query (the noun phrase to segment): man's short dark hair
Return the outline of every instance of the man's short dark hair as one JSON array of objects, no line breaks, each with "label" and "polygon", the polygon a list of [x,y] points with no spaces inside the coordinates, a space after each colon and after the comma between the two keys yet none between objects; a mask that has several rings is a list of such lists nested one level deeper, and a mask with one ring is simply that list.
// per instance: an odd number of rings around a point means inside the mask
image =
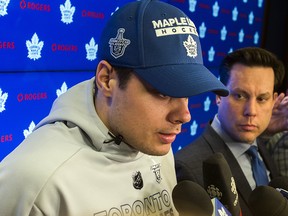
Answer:
[{"label": "man's short dark hair", "polygon": [[119,81],[119,88],[121,89],[125,89],[130,78],[133,72],[133,69],[129,68],[122,67],[112,66],[115,71],[116,71]]},{"label": "man's short dark hair", "polygon": [[285,72],[284,66],[282,62],[272,53],[264,49],[257,47],[245,47],[247,48],[242,48],[228,54],[222,61],[219,69],[220,81],[226,86],[229,80],[231,68],[236,64],[241,64],[250,67],[256,66],[265,67],[271,67],[274,72],[274,91],[278,91],[278,90],[282,84],[284,78]]},{"label": "man's short dark hair", "polygon": [[[115,70],[118,78],[119,80],[119,88],[121,89],[125,89],[130,78],[133,72],[133,69],[129,68],[120,67],[116,66],[112,66],[113,70]],[[96,94],[98,90],[96,85],[95,87],[95,94]]]}]

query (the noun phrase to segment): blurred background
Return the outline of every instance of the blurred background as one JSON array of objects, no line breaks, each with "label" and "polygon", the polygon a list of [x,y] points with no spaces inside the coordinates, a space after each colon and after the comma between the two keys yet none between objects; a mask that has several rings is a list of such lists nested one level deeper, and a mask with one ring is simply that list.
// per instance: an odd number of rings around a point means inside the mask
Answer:
[{"label": "blurred background", "polygon": [[[2,0],[0,4],[0,123],[0,161],[24,140],[30,134],[37,123],[48,114],[54,100],[74,85],[82,81],[93,77],[97,63],[97,45],[102,29],[109,18],[115,11],[130,0],[107,0],[103,1],[89,0],[82,1],[70,0],[51,1],[47,0]],[[218,67],[222,58],[228,53],[241,47],[254,46],[265,48],[278,56],[287,67],[288,59],[288,1],[277,0],[163,0],[184,11],[196,25],[201,42],[204,64],[218,77]],[[184,125],[181,133],[172,145],[174,153],[195,139],[203,130],[205,126],[213,117],[217,109],[213,92],[189,98],[189,106],[192,116],[191,122]],[[282,91],[287,89],[287,75],[283,84]]]}]

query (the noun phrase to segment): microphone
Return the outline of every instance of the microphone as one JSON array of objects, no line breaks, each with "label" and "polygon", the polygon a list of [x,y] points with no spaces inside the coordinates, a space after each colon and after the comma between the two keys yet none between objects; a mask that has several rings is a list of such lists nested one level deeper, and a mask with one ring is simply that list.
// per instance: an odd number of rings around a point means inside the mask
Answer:
[{"label": "microphone", "polygon": [[249,197],[248,201],[248,205],[253,215],[254,216],[287,216],[288,214],[288,201],[277,191],[273,188],[269,186],[257,186],[252,192]]},{"label": "microphone", "polygon": [[288,199],[288,177],[284,176],[278,176],[280,177],[273,178],[268,185],[274,188],[278,191],[287,199]]},{"label": "microphone", "polygon": [[279,192],[287,199],[288,199],[288,191],[281,188],[274,188]]},{"label": "microphone", "polygon": [[172,191],[172,197],[174,205],[179,214],[179,216],[211,216],[213,212],[213,208],[210,197],[209,196],[203,188],[198,184],[194,182],[187,180],[185,180],[180,182],[176,185]]},{"label": "microphone", "polygon": [[238,198],[238,194],[235,181],[229,166],[222,153],[215,153],[207,159],[203,161],[203,175],[204,187],[208,193],[211,199],[216,197],[228,210],[231,214],[235,216],[242,215]]},{"label": "microphone", "polygon": [[111,137],[111,139],[105,140],[104,143],[109,143],[114,141],[116,143],[114,144],[120,145],[121,141],[122,143],[123,137],[124,136],[120,135],[115,136],[112,132],[108,131],[108,133]]},{"label": "microphone", "polygon": [[286,190],[288,190],[288,177],[284,176],[280,176],[273,178],[269,183],[268,185],[274,188],[282,188]]}]

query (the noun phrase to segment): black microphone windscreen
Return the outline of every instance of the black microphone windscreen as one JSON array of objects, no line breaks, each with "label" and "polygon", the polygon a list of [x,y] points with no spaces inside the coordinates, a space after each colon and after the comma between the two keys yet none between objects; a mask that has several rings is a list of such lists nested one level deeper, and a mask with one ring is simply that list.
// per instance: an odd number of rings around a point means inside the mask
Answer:
[{"label": "black microphone windscreen", "polygon": [[207,159],[203,161],[203,175],[204,187],[207,191],[211,198],[215,197],[219,199],[222,204],[230,211],[232,215],[240,215],[241,211],[239,202],[238,198],[238,194],[235,181],[229,166],[227,162],[222,153],[215,153]]},{"label": "black microphone windscreen", "polygon": [[287,216],[288,214],[288,201],[277,191],[273,188],[269,186],[259,186],[254,189],[249,197],[248,201],[248,205],[253,215],[254,216]]},{"label": "black microphone windscreen", "polygon": [[281,188],[287,190],[288,190],[288,177],[282,176],[278,176],[280,177],[276,177],[271,180],[268,185],[274,188]]},{"label": "black microphone windscreen", "polygon": [[206,192],[201,186],[194,182],[186,180],[179,182],[174,188],[172,192],[172,197],[175,207],[178,212],[180,216],[211,216],[213,212],[213,206],[211,200],[209,196]]}]

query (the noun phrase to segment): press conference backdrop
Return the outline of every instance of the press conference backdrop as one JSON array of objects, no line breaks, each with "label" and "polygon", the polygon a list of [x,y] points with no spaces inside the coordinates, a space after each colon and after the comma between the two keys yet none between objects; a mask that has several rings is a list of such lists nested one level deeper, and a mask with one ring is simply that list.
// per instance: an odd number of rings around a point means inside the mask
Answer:
[{"label": "press conference backdrop", "polygon": [[[0,5],[0,121],[0,161],[29,135],[37,123],[48,114],[54,100],[74,85],[93,76],[96,67],[99,36],[106,22],[115,11],[130,0],[87,0],[83,1],[75,0],[60,0],[56,1],[42,0],[1,0]],[[263,24],[265,2],[261,0],[165,0],[183,10],[195,23],[201,40],[204,64],[217,76],[217,69],[220,61],[228,52],[244,46],[260,46]],[[215,102],[215,94],[207,93],[189,99],[189,106],[192,116],[191,122],[184,125],[180,134],[173,145],[174,152],[191,142],[202,132],[206,124],[214,115],[217,109]]]}]

